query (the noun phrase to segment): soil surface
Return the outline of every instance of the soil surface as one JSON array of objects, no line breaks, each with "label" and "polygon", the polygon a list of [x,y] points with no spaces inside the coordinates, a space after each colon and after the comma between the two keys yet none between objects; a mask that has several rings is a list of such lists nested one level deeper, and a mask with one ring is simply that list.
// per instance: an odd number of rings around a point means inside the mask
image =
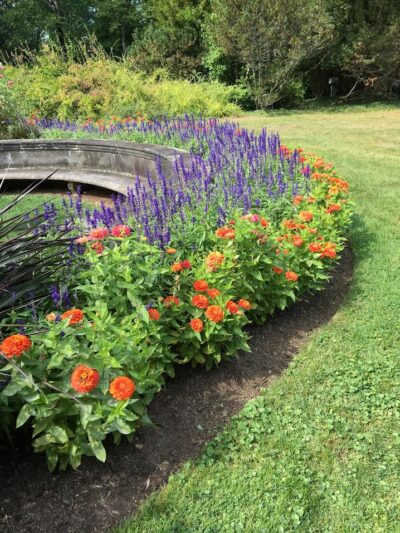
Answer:
[{"label": "soil surface", "polygon": [[104,532],[117,525],[126,517],[134,512],[141,501],[167,481],[169,475],[186,461],[199,455],[204,444],[224,428],[231,416],[238,412],[247,401],[259,394],[260,389],[281,373],[315,329],[330,320],[346,296],[352,276],[352,254],[347,248],[339,266],[324,291],[316,295],[304,298],[286,311],[276,313],[265,325],[250,328],[252,351],[209,371],[202,368],[178,368],[176,377],[168,382],[166,387],[151,404],[150,414],[155,426],[138,431],[132,444],[125,441],[119,446],[109,445],[107,461],[104,465],[93,458],[85,458],[79,469],[51,474],[47,470],[44,455],[31,453],[29,440],[11,449],[0,448],[0,532],[49,533]]}]

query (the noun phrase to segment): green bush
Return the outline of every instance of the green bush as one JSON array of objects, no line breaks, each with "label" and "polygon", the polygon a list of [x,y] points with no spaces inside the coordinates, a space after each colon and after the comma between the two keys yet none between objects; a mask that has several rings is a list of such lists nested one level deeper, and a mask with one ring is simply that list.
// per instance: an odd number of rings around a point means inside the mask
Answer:
[{"label": "green bush", "polygon": [[150,76],[141,72],[133,71],[127,61],[118,61],[99,55],[94,58],[87,58],[84,63],[63,62],[57,53],[49,49],[47,54],[40,55],[33,66],[23,65],[9,69],[22,110],[26,115],[37,114],[50,118],[77,119],[135,115],[138,111],[151,117],[160,116],[178,116],[184,113],[217,117],[239,114],[240,110],[240,103],[247,98],[246,90],[238,86],[226,86],[217,82],[206,82],[192,83],[186,80],[172,80],[164,70],[158,70]]},{"label": "green bush", "polygon": [[4,66],[0,65],[0,139],[21,138],[25,138],[32,137],[36,135],[35,129],[26,123],[20,111],[17,95],[14,86],[14,81],[8,77],[8,70]]}]

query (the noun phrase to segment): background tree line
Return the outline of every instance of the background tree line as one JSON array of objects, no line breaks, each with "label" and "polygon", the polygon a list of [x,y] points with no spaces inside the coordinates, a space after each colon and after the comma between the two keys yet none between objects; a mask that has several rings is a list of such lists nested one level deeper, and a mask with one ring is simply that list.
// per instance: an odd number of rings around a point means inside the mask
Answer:
[{"label": "background tree line", "polygon": [[[247,87],[253,103],[259,108],[296,103],[304,98],[320,97],[329,95],[329,79],[337,79],[337,94],[346,99],[357,95],[388,98],[396,96],[400,90],[400,0],[246,0],[108,0],[0,0],[0,52],[3,60],[18,62],[30,61],[46,42],[56,42],[62,56],[85,47],[89,51],[94,41],[113,57],[128,59],[133,69],[152,74],[161,68],[174,78],[204,79],[232,84],[238,83]],[[73,43],[81,43],[74,50]]]}]

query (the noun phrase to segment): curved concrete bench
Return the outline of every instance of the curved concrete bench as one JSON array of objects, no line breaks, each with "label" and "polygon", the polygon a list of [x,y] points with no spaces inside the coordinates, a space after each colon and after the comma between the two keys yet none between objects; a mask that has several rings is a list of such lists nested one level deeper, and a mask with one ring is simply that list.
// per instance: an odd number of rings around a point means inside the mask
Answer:
[{"label": "curved concrete bench", "polygon": [[74,183],[89,184],[105,188],[126,195],[127,188],[133,185],[133,181],[136,176],[147,177],[157,177],[156,164],[158,160],[165,175],[170,178],[174,175],[174,162],[178,156],[182,156],[185,162],[189,162],[189,155],[187,151],[159,145],[126,142],[124,141],[115,142],[108,140],[46,140],[0,140],[0,180],[40,180],[54,172],[50,179],[51,181],[67,181],[71,189]]}]

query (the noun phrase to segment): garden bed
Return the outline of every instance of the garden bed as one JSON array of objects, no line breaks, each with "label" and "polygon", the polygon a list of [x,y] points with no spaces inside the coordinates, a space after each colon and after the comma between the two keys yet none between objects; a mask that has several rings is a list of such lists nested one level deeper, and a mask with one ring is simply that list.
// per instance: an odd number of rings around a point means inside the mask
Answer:
[{"label": "garden bed", "polygon": [[347,247],[338,267],[323,292],[305,298],[284,312],[278,312],[264,325],[251,328],[251,353],[241,353],[239,358],[224,362],[210,373],[201,368],[180,368],[175,379],[167,382],[166,390],[158,395],[151,405],[149,413],[155,426],[138,431],[132,444],[125,441],[118,447],[107,445],[108,459],[104,466],[93,458],[87,458],[78,471],[50,474],[46,468],[44,456],[32,454],[30,443],[21,439],[15,449],[2,449],[0,464],[0,525],[5,531],[38,533],[107,531],[134,511],[140,501],[165,482],[170,474],[190,458],[196,457],[205,443],[219,432],[229,420],[249,399],[258,395],[260,388],[265,387],[286,367],[313,330],[328,321],[336,311],[347,294],[352,272],[352,255]]},{"label": "garden bed", "polygon": [[[15,307],[12,252],[20,243],[13,230],[11,239],[2,239],[4,270],[10,278],[5,292],[10,295],[3,306],[1,351],[3,384],[0,396],[1,428],[5,434],[29,426],[35,451],[45,453],[50,470],[78,469],[85,455],[106,462],[108,452],[115,457],[110,437],[118,444],[124,436],[134,440],[136,430],[151,423],[150,414],[165,421],[170,415],[149,406],[183,364],[211,368],[249,349],[247,323],[262,324],[276,311],[284,309],[306,294],[323,290],[345,247],[345,232],[350,222],[352,210],[347,182],[339,178],[331,163],[283,145],[276,134],[263,131],[259,137],[230,123],[185,119],[153,123],[111,122],[107,135],[142,135],[190,148],[189,163],[180,156],[174,163],[174,175],[169,180],[160,164],[156,166],[156,177],[136,178],[126,197],[114,197],[112,207],[102,204],[94,210],[85,208],[81,197],[62,199],[62,210],[49,203],[33,217],[19,214],[17,229],[30,234],[26,255],[40,244],[47,296],[34,306],[29,284],[24,289],[29,298],[25,308]],[[259,382],[250,378],[240,394],[225,381],[226,406],[221,402],[228,416],[259,388]],[[200,445],[221,425],[209,411],[206,425],[196,423]],[[260,360],[252,357],[242,363],[254,378],[258,373]],[[203,394],[211,382],[206,380],[197,390],[213,406],[219,398]],[[95,135],[102,125],[76,127],[72,130]],[[56,245],[61,253],[49,255],[48,245]],[[2,220],[3,228],[13,228],[13,219]]]}]

